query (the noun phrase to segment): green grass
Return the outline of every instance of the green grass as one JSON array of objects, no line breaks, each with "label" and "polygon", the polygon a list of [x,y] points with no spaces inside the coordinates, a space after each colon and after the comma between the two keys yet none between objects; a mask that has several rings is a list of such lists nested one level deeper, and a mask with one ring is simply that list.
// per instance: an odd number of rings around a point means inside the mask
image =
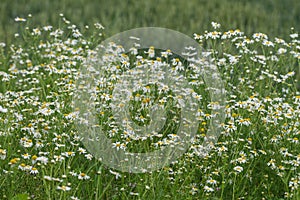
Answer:
[{"label": "green grass", "polygon": [[[1,38],[7,43],[5,47],[0,46],[0,199],[42,199],[225,199],[299,199],[300,165],[299,157],[300,111],[300,63],[299,36],[289,34],[299,32],[299,23],[298,3],[292,0],[292,4],[267,1],[203,1],[200,6],[200,1],[163,1],[163,3],[146,1],[118,2],[109,1],[102,4],[89,1],[69,1],[40,3],[36,1],[1,2]],[[218,114],[209,106],[211,99],[201,76],[197,78],[188,78],[188,82],[194,82],[192,88],[201,98],[195,119],[198,125],[197,134],[189,149],[177,161],[158,170],[138,174],[119,171],[111,168],[90,155],[80,138],[87,135],[76,125],[81,115],[76,115],[72,102],[78,91],[77,81],[83,76],[81,70],[88,55],[93,54],[93,49],[105,38],[114,33],[139,26],[160,26],[174,29],[195,37],[195,40],[211,54],[213,64],[217,66],[226,89],[226,118],[222,126],[220,137],[210,152],[203,157],[199,151],[202,143],[208,136],[209,124]],[[150,93],[139,89],[133,94],[139,98],[130,101],[130,118],[137,124],[148,123],[149,106],[143,107],[148,98],[156,104],[165,96],[167,100],[164,105],[168,112],[166,123],[161,132],[161,136],[149,137],[145,140],[137,135],[128,136],[123,129],[116,129],[112,110],[104,105],[110,105],[111,99],[103,100],[104,94],[112,95],[116,82],[112,75],[118,75],[128,70],[119,60],[109,60],[111,65],[100,65],[107,68],[105,86],[96,85],[97,119],[114,143],[120,142],[129,152],[148,152],[173,142],[179,123],[180,109],[176,108],[176,99],[171,91],[159,95],[157,85],[149,85]],[[143,51],[138,52],[145,60],[159,60],[173,63],[176,56],[164,58],[158,50],[154,59]],[[175,71],[188,76],[198,74],[179,56],[184,65],[184,71]],[[130,68],[136,67],[137,56],[126,54],[121,57],[131,63]],[[210,20],[222,22],[221,29],[212,29]],[[69,26],[74,22],[84,36],[76,37],[73,33],[77,29]],[[62,12],[72,21],[69,25],[57,14]],[[100,22],[105,26],[105,30],[94,28],[94,22]],[[27,18],[27,22],[13,22],[16,16]],[[264,32],[270,36],[267,40],[264,34],[253,35],[252,32]],[[42,30],[45,25],[52,25],[53,29],[49,31]],[[41,29],[41,34],[34,35],[33,28]],[[59,30],[65,31],[61,35],[53,36]],[[170,69],[176,69],[177,64],[170,64]],[[27,17],[28,13],[33,13],[32,19]],[[14,37],[15,30],[19,33],[19,37]],[[280,36],[286,40],[273,39]],[[88,23],[90,28],[83,28]],[[289,30],[292,25],[296,30]],[[119,53],[113,58],[120,58]],[[214,39],[213,35],[221,36]]]},{"label": "green grass", "polygon": [[16,16],[25,17],[30,13],[34,16],[33,20],[33,24],[38,25],[47,25],[45,24],[58,25],[58,13],[64,13],[67,18],[79,26],[90,25],[96,22],[102,23],[106,28],[106,34],[111,35],[119,32],[138,27],[153,26],[163,27],[177,30],[190,36],[195,32],[201,32],[208,29],[211,21],[216,21],[220,23],[228,29],[233,29],[240,28],[248,34],[255,32],[263,32],[267,33],[271,36],[284,37],[286,40],[290,28],[294,27],[299,31],[300,17],[300,5],[297,0],[268,0],[264,1],[254,0],[243,0],[239,1],[233,0],[197,0],[183,1],[167,0],[137,1],[129,0],[119,1],[115,0],[109,1],[75,0],[77,1],[67,0],[46,0],[42,2],[34,0],[22,0],[18,1],[2,0],[0,6],[0,40],[7,43],[11,43],[14,33],[19,28],[12,22]]}]

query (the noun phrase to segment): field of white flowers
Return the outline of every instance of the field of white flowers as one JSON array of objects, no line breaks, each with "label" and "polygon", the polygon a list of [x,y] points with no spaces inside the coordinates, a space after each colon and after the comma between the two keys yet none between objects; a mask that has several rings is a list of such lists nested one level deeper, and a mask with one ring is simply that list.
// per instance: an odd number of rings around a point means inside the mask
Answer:
[{"label": "field of white flowers", "polygon": [[[175,57],[168,51],[155,51],[155,47],[144,51],[127,54],[117,47],[113,48],[124,59],[105,66],[108,75],[99,81],[95,93],[100,106],[97,115],[107,134],[114,142],[112,147],[120,151],[143,152],[178,143],[176,132],[178,128],[178,108],[171,104],[166,126],[159,134],[140,137],[131,132],[119,129],[115,124],[109,104],[111,102],[114,86],[120,74],[127,70],[132,65],[159,65],[167,62],[174,73],[183,73],[190,76],[189,82],[193,91],[193,96],[199,103],[196,120],[198,125],[197,132],[188,151],[175,162],[156,171],[141,173],[123,172],[107,167],[83,146],[81,135],[75,125],[79,117],[78,113],[73,107],[73,98],[77,88],[76,82],[81,75],[79,70],[89,56],[95,53],[94,49],[104,38],[103,33],[104,27],[96,22],[94,34],[87,37],[85,33],[90,27],[81,30],[61,15],[60,27],[45,26],[33,28],[29,18],[15,18],[21,30],[15,34],[15,42],[8,47],[4,43],[0,43],[0,199],[176,199],[300,199],[300,146],[299,142],[300,131],[300,40],[298,33],[292,28],[289,41],[278,38],[270,39],[264,32],[245,36],[241,29],[224,31],[220,24],[212,22],[212,28],[202,33],[195,33],[193,37],[206,50],[206,54],[218,69],[224,83],[226,92],[225,122],[221,124],[221,134],[209,153],[203,156],[199,152],[200,145],[206,140],[210,122],[216,117],[211,108],[216,102],[211,102],[202,77],[195,76],[183,59]],[[172,100],[172,92],[147,85],[136,91],[129,107],[135,123],[144,124],[150,122],[147,107],[152,101],[167,107]]]}]

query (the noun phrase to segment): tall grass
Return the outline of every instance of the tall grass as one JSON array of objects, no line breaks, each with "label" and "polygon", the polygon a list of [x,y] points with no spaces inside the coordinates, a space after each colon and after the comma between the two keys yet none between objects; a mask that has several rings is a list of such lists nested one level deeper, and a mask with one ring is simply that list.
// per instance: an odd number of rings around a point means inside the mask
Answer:
[{"label": "tall grass", "polygon": [[289,32],[289,28],[294,27],[299,30],[300,18],[300,5],[297,0],[267,0],[263,1],[255,0],[243,0],[239,1],[235,0],[191,0],[187,1],[165,0],[140,1],[128,0],[121,1],[115,0],[108,1],[102,0],[98,1],[86,0],[46,0],[41,2],[33,0],[21,0],[17,1],[3,0],[0,5],[0,40],[9,43],[13,40],[13,33],[19,28],[13,23],[13,19],[17,16],[24,17],[30,13],[35,17],[32,21],[35,25],[48,24],[57,25],[59,13],[64,13],[67,18],[78,25],[82,27],[87,24],[91,25],[96,21],[102,23],[107,29],[105,34],[110,35],[136,27],[155,26],[168,28],[176,30],[186,34],[191,35],[195,32],[200,32],[208,29],[211,21],[218,21],[224,26],[232,29],[239,28],[248,34],[255,32],[266,32],[271,36],[283,37],[286,39]]},{"label": "tall grass", "polygon": [[[8,43],[0,43],[0,199],[107,199],[292,199],[296,200],[300,198],[300,150],[299,142],[300,96],[299,89],[300,61],[299,36],[297,32],[297,7],[296,0],[287,12],[285,6],[289,6],[266,1],[262,3],[258,1],[202,1],[207,6],[201,6],[199,1],[164,1],[134,1],[106,2],[102,4],[89,1],[71,1],[49,2],[24,1],[16,2],[2,1],[1,12],[4,27],[2,35]],[[119,171],[109,168],[87,151],[81,140],[81,134],[73,123],[79,119],[78,114],[72,107],[72,98],[77,89],[75,84],[81,74],[80,68],[88,55],[93,55],[95,46],[110,34],[137,26],[161,26],[175,29],[190,35],[205,48],[220,72],[227,92],[226,121],[221,125],[222,129],[218,142],[214,144],[210,153],[203,157],[200,150],[202,142],[206,139],[210,122],[214,116],[209,107],[217,102],[210,102],[206,86],[201,77],[189,80],[197,98],[201,100],[203,108],[197,110],[198,133],[192,142],[190,149],[175,162],[156,171],[137,174]],[[105,108],[99,112],[99,124],[105,124],[115,144],[120,141],[122,151],[127,148],[131,151],[138,152],[140,146],[150,150],[176,142],[176,129],[165,129],[162,136],[154,140],[139,140],[135,137],[115,128],[110,110]],[[116,82],[112,76],[107,76],[105,82],[95,89],[100,105],[109,104],[113,86]],[[131,115],[140,114],[144,111],[140,109],[144,98],[157,93],[155,86],[148,95],[138,90],[140,99],[131,101]],[[110,65],[106,65],[108,72],[118,74],[127,67],[116,61]],[[212,28],[209,21],[215,19],[224,22],[221,27]],[[142,55],[148,63],[165,61],[165,58],[152,58]],[[182,73],[176,58],[171,67],[174,73]],[[141,58],[135,55],[128,56],[120,54],[133,63]],[[65,11],[67,20],[75,21],[75,26],[55,13]],[[25,17],[27,21],[12,22],[16,16]],[[176,125],[176,109],[170,121]],[[93,25],[96,20],[106,25],[105,30],[98,24]],[[271,16],[277,13],[279,17],[276,21]],[[137,123],[148,116],[141,118],[134,118]],[[193,74],[187,66],[185,73]],[[264,31],[275,38],[262,33],[251,34]],[[29,12],[33,14],[32,18],[26,17]],[[162,93],[168,98],[173,95]],[[296,26],[293,31],[289,26]],[[163,57],[157,52],[156,57]],[[290,15],[282,15],[289,11]],[[83,26],[89,23],[89,28]],[[107,34],[103,38],[103,31]]]}]

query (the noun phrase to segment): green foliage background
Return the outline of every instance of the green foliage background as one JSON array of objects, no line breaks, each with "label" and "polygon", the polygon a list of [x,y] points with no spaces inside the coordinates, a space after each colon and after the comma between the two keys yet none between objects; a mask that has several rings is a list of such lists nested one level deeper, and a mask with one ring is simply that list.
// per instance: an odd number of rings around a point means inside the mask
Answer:
[{"label": "green foliage background", "polygon": [[2,0],[0,4],[0,41],[10,43],[13,39],[13,34],[18,30],[18,26],[14,21],[15,16],[26,17],[29,13],[33,15],[33,19],[32,23],[36,25],[57,25],[59,21],[59,13],[64,13],[67,19],[80,26],[89,25],[95,22],[101,22],[106,28],[106,34],[109,36],[115,33],[137,27],[154,26],[164,27],[177,30],[190,36],[196,32],[198,33],[208,29],[211,21],[216,21],[222,24],[226,29],[233,28],[231,29],[239,28],[249,34],[256,32],[263,32],[272,37],[278,37],[287,38],[291,27],[299,31],[300,17],[300,4],[299,0],[199,0],[114,0],[47,0],[40,1],[36,0]]}]

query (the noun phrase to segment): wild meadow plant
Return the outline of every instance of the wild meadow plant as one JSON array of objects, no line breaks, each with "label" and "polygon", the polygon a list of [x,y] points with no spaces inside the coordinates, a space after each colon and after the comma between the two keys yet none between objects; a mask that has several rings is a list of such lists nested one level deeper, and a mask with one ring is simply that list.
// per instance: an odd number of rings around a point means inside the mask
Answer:
[{"label": "wild meadow plant", "polygon": [[165,126],[153,135],[138,136],[131,130],[120,129],[117,125],[110,106],[113,96],[114,87],[121,75],[132,68],[142,66],[153,67],[168,66],[174,75],[184,74],[189,82],[191,95],[198,104],[195,120],[198,124],[196,134],[192,139],[189,149],[177,160],[158,170],[141,173],[122,172],[105,165],[100,160],[87,150],[82,142],[82,135],[76,127],[76,121],[82,120],[78,110],[74,109],[74,97],[77,93],[77,82],[82,76],[80,69],[92,57],[97,53],[94,48],[103,40],[104,27],[100,24],[95,24],[93,36],[84,36],[84,30],[80,30],[61,15],[62,23],[58,29],[49,25],[41,27],[31,27],[30,18],[15,18],[16,23],[20,23],[20,32],[15,34],[15,42],[7,48],[5,43],[0,43],[0,199],[177,199],[299,199],[300,169],[300,150],[299,145],[300,123],[300,86],[298,81],[300,76],[300,41],[298,33],[291,29],[290,40],[286,41],[279,38],[272,40],[264,33],[256,33],[247,37],[241,30],[222,31],[220,24],[212,22],[212,30],[199,34],[194,34],[194,39],[207,50],[202,55],[210,58],[211,63],[218,68],[226,90],[225,122],[221,124],[221,132],[217,142],[212,145],[209,153],[205,154],[201,153],[201,145],[207,138],[210,122],[219,114],[212,111],[219,102],[212,102],[201,74],[197,74],[197,66],[191,67],[187,61],[167,50],[161,50],[153,48],[138,50],[133,48],[131,52],[125,52],[116,44],[111,44],[109,51],[115,60],[109,58],[103,67],[107,73],[97,81],[91,94],[95,101],[97,123],[104,127],[107,137],[113,141],[111,148],[119,151],[146,152],[172,145],[180,145],[177,133],[180,117],[179,101],[174,98],[174,93],[163,85],[138,85],[129,102],[130,119],[140,126],[151,123],[149,106],[156,104],[168,110]]}]

